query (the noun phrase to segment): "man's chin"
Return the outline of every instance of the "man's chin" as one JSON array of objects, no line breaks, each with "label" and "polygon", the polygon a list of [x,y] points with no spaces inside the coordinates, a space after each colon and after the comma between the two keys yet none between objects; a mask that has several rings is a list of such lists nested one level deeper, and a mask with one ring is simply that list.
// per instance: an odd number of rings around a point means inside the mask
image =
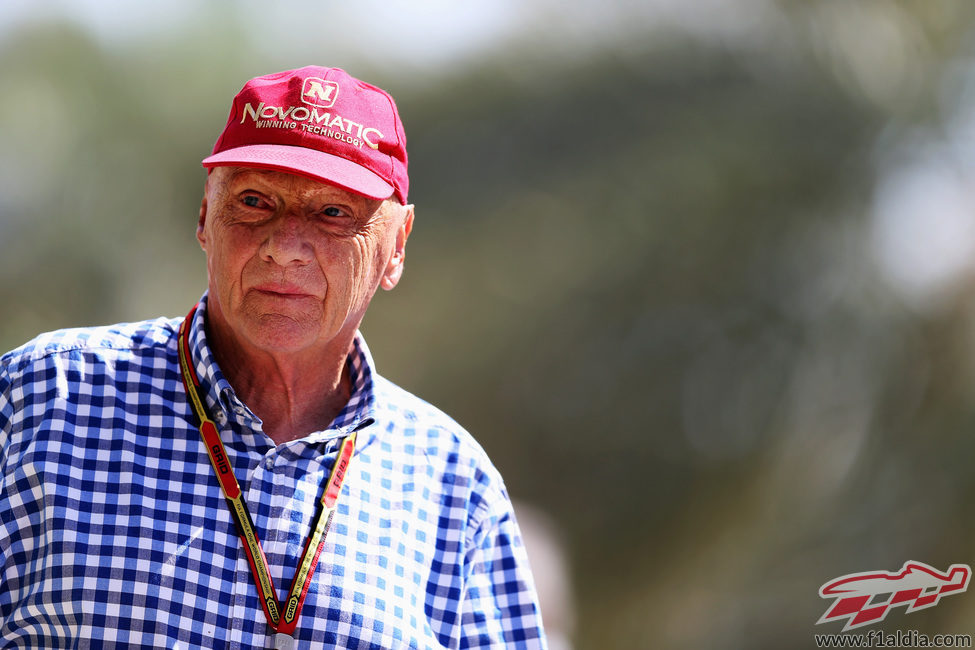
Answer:
[{"label": "man's chin", "polygon": [[320,323],[316,321],[312,323],[286,315],[278,314],[264,314],[247,325],[246,337],[254,346],[267,352],[288,354],[301,352],[313,346],[318,339],[320,332]]}]

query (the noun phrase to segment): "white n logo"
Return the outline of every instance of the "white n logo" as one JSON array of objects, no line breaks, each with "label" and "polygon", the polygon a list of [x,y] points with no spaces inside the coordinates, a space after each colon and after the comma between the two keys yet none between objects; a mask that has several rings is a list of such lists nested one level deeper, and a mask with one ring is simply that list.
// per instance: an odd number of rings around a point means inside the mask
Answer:
[{"label": "white n logo", "polygon": [[318,78],[310,77],[304,80],[302,92],[302,101],[311,105],[326,108],[332,107],[337,97],[339,88],[337,83]]}]

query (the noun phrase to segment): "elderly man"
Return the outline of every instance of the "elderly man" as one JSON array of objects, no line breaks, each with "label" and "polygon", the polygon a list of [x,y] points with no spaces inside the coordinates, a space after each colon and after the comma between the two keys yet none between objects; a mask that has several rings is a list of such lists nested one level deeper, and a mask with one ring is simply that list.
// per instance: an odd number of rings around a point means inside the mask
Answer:
[{"label": "elderly man", "polygon": [[209,171],[196,234],[208,262],[208,291],[186,317],[49,333],[0,358],[0,637],[4,647],[279,648],[292,647],[391,648],[544,647],[538,605],[512,509],[501,478],[476,442],[449,417],[379,376],[358,327],[377,288],[392,289],[400,279],[415,212],[407,202],[408,179],[404,132],[391,96],[336,69],[308,67],[252,79],[236,96],[225,128],[204,165]]}]

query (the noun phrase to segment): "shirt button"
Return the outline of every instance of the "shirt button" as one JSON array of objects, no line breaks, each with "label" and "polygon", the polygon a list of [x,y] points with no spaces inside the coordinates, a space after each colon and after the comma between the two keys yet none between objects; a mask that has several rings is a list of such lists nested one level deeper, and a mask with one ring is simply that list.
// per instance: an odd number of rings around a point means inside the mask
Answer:
[{"label": "shirt button", "polygon": [[225,425],[227,422],[227,416],[225,412],[221,409],[215,409],[214,416],[217,422],[221,425]]},{"label": "shirt button", "polygon": [[269,470],[273,468],[273,459],[269,458],[265,460],[265,468]]}]

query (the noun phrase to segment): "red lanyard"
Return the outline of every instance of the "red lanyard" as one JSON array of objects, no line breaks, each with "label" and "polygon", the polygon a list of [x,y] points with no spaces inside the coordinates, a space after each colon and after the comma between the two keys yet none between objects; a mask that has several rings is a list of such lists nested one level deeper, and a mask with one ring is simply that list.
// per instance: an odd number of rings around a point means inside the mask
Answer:
[{"label": "red lanyard", "polygon": [[230,465],[216,426],[207,413],[204,396],[189,356],[189,337],[190,323],[197,307],[195,305],[179,328],[178,347],[182,381],[198,420],[198,426],[212,466],[218,478],[247,557],[260,600],[270,627],[279,634],[292,635],[324,545],[324,541],[336,509],[337,500],[354,451],[356,433],[352,432],[343,440],[334,466],[325,487],[321,502],[299,563],[286,602],[279,603],[263,550],[241,490]]}]

